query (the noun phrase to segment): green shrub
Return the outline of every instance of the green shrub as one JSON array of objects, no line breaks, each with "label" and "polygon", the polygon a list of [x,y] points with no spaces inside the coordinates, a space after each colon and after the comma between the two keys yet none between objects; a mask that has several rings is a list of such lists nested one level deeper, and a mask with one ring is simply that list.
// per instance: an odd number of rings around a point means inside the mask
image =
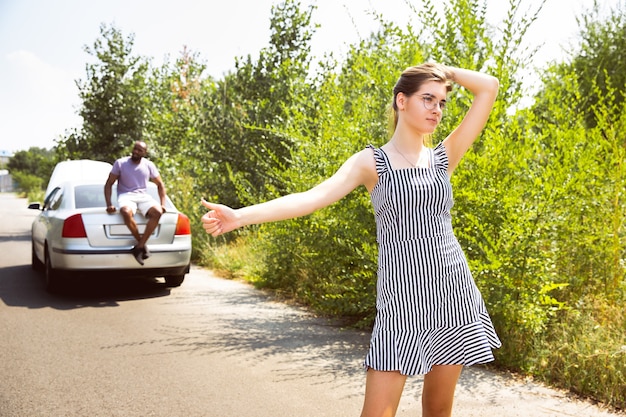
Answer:
[{"label": "green shrub", "polygon": [[43,202],[43,179],[32,174],[26,173],[19,171],[13,171],[12,176],[17,183],[20,191],[24,197],[28,197],[29,202],[38,201]]}]

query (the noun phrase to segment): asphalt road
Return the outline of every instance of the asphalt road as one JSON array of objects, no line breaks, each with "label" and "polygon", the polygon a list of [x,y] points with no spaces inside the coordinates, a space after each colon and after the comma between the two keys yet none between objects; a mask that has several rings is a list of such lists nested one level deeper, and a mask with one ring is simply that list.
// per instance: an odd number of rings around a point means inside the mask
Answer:
[{"label": "asphalt road", "polygon": [[[209,270],[194,267],[180,288],[167,289],[159,280],[86,279],[71,281],[59,295],[51,295],[44,292],[41,277],[30,268],[30,223],[37,212],[26,209],[26,201],[6,193],[0,195],[0,417],[282,417],[359,416],[364,388],[364,373],[360,365],[368,345],[368,333],[341,328],[302,309],[281,303],[243,283],[216,278]],[[454,415],[466,417],[504,416],[511,417],[559,416],[596,417],[615,416],[588,402],[577,400],[567,394],[479,367],[464,370],[457,391]],[[420,416],[421,377],[409,378],[397,416]]]}]

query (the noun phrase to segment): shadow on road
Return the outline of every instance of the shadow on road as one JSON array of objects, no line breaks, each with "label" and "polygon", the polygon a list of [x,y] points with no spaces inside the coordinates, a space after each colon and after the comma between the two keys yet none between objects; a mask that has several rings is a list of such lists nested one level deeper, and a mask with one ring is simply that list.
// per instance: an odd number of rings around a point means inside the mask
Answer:
[{"label": "shadow on road", "polygon": [[100,277],[78,276],[65,279],[55,294],[47,293],[44,288],[43,278],[40,273],[33,271],[30,265],[18,265],[0,268],[0,300],[10,307],[23,307],[32,309],[45,308],[52,308],[60,310],[67,310],[86,307],[115,307],[121,301],[159,297],[170,295],[170,289],[156,279],[128,279],[113,277]]},{"label": "shadow on road", "polygon": [[5,242],[25,241],[30,242],[31,238],[30,232],[26,233],[18,233],[4,234],[0,234],[0,243]]},{"label": "shadow on road", "polygon": [[[286,305],[246,284],[218,280],[216,285],[203,290],[176,291],[167,302],[183,305],[197,306],[185,312],[184,319],[175,323],[163,324],[157,330],[161,337],[148,341],[143,340],[127,341],[129,345],[150,343],[160,345],[160,354],[184,353],[193,356],[225,355],[245,366],[256,367],[264,364],[270,368],[276,381],[296,381],[308,378],[312,384],[330,384],[335,380],[349,385],[345,395],[357,399],[363,396],[365,373],[362,363],[369,346],[370,331],[345,328],[339,322],[314,315],[305,309]],[[506,379],[482,365],[464,369],[458,389],[470,397],[480,398],[484,401],[497,402],[498,388],[507,384]],[[405,396],[416,404],[421,397],[423,377],[418,376],[407,379]],[[123,344],[113,344],[102,348],[107,349],[122,349],[130,347]],[[514,394],[522,397],[524,389]]]}]

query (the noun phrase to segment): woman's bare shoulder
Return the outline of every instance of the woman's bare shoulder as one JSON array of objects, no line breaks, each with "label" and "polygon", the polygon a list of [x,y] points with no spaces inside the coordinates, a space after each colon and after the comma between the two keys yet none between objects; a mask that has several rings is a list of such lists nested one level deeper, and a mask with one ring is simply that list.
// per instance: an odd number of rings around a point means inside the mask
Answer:
[{"label": "woman's bare shoulder", "polygon": [[368,147],[354,154],[351,159],[354,159],[354,164],[360,175],[362,180],[362,183],[370,192],[378,181],[378,175],[376,169],[376,165],[374,157],[374,148]]}]

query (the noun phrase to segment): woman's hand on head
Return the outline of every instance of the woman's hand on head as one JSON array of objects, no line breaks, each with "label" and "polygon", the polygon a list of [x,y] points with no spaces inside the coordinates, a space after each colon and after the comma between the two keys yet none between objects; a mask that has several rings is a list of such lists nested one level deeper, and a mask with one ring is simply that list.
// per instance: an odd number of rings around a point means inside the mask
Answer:
[{"label": "woman's hand on head", "polygon": [[207,213],[202,216],[201,220],[205,231],[215,237],[233,230],[239,227],[238,218],[234,210],[227,206],[219,204],[210,203],[202,199],[203,206],[209,210]]}]

